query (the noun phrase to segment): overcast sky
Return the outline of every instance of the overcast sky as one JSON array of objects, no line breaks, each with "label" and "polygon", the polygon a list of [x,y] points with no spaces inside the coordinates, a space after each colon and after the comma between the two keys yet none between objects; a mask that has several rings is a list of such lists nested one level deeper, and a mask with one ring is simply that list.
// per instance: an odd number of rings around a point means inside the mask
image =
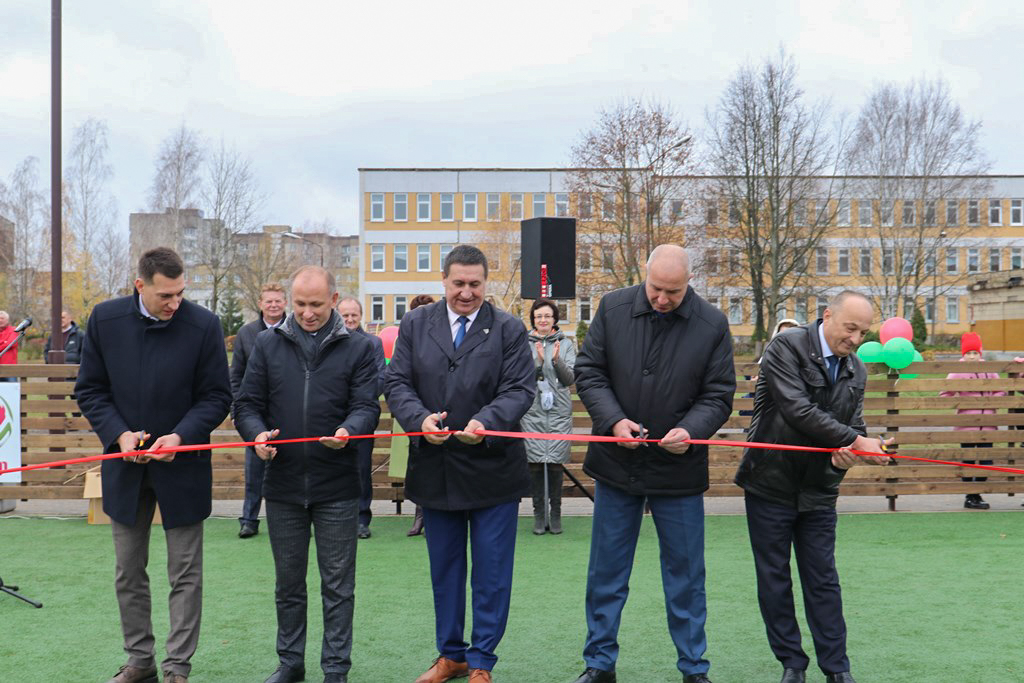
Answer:
[{"label": "overcast sky", "polygon": [[[983,121],[983,144],[999,173],[1024,173],[1021,115],[1024,93],[1018,46],[1024,27],[1019,2],[922,2],[813,0],[778,4],[728,0],[601,3],[587,0],[504,3],[456,2],[377,2],[222,0],[81,0],[64,3],[64,143],[67,150],[73,129],[90,116],[108,122],[119,222],[127,233],[128,213],[144,208],[161,139],[183,122],[214,142],[224,139],[252,158],[260,183],[269,196],[263,222],[296,225],[328,219],[342,233],[358,232],[358,167],[543,167],[567,165],[571,146],[602,106],[632,94],[668,101],[699,134],[705,108],[713,105],[738,66],[775,54],[781,44],[794,55],[808,96],[830,98],[836,111],[855,116],[867,92],[879,82],[942,76],[968,117]],[[0,178],[6,179],[24,156],[40,157],[42,177],[49,178],[49,1],[0,0]]]}]

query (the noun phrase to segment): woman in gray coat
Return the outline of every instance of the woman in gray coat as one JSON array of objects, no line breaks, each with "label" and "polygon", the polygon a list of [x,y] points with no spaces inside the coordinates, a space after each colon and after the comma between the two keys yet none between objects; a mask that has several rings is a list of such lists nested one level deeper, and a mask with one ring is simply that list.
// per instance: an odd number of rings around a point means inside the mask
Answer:
[{"label": "woman in gray coat", "polygon": [[[572,401],[569,387],[573,384],[576,351],[573,342],[558,329],[558,306],[551,300],[542,298],[535,301],[530,310],[531,330],[529,340],[532,345],[537,381],[537,391],[533,404],[521,421],[522,430],[526,432],[567,434],[572,432]],[[552,534],[562,534],[561,519],[562,465],[568,462],[570,457],[570,442],[527,439],[525,445],[532,478],[532,493],[534,509],[534,534],[540,535],[549,529]]]}]

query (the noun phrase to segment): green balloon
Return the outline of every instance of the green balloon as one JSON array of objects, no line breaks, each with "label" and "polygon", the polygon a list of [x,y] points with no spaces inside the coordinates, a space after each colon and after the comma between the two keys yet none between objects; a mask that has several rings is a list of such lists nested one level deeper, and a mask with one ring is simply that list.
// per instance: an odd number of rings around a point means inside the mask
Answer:
[{"label": "green balloon", "polygon": [[[900,379],[914,379],[918,377],[918,374],[905,373],[901,373],[899,376]],[[913,362],[921,362],[924,360],[922,356],[919,351],[915,350],[913,356]]]},{"label": "green balloon", "polygon": [[879,342],[873,341],[862,343],[857,352],[857,356],[865,363],[871,363],[882,362],[882,358],[883,346]]},{"label": "green balloon", "polygon": [[885,363],[891,368],[896,370],[900,370],[913,363],[915,350],[911,341],[903,338],[892,338],[884,344],[882,357]]}]

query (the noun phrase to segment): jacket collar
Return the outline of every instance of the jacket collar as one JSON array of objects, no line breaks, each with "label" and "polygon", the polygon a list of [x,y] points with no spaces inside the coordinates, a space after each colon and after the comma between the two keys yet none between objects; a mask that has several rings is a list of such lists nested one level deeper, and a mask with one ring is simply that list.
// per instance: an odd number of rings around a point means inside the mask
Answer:
[{"label": "jacket collar", "polygon": [[460,358],[488,338],[495,319],[493,305],[485,301],[480,308],[476,317],[457,351],[454,347],[445,301],[443,300],[430,305],[428,331],[430,336],[450,361]]},{"label": "jacket collar", "polygon": [[[329,339],[349,337],[349,333],[341,318],[337,313],[332,311],[331,319],[325,325],[323,329],[330,329],[329,335]],[[297,342],[296,334],[298,330],[294,321],[294,314],[289,314],[282,323],[273,330],[291,341]]]},{"label": "jacket collar", "polygon": [[[651,306],[646,294],[645,284],[635,285],[636,289],[630,315],[635,318],[640,316],[652,314],[654,310]],[[692,287],[688,286],[683,300],[678,307],[677,307],[667,315],[674,315],[684,319],[689,319],[696,301],[696,295]]]}]

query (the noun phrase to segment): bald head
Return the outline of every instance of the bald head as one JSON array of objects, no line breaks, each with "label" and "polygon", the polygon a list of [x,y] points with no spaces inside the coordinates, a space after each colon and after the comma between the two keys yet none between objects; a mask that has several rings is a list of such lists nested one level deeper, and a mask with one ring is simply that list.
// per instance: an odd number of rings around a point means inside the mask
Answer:
[{"label": "bald head", "polygon": [[682,302],[686,294],[690,278],[689,259],[685,250],[677,245],[663,244],[658,246],[651,252],[647,264],[647,272],[645,284],[645,291],[652,308],[659,313],[667,313],[677,308]]},{"label": "bald head", "polygon": [[837,356],[844,357],[850,355],[861,343],[865,334],[870,328],[873,321],[873,307],[869,299],[861,293],[850,290],[845,290],[833,298],[824,312],[822,330],[829,347]]}]

